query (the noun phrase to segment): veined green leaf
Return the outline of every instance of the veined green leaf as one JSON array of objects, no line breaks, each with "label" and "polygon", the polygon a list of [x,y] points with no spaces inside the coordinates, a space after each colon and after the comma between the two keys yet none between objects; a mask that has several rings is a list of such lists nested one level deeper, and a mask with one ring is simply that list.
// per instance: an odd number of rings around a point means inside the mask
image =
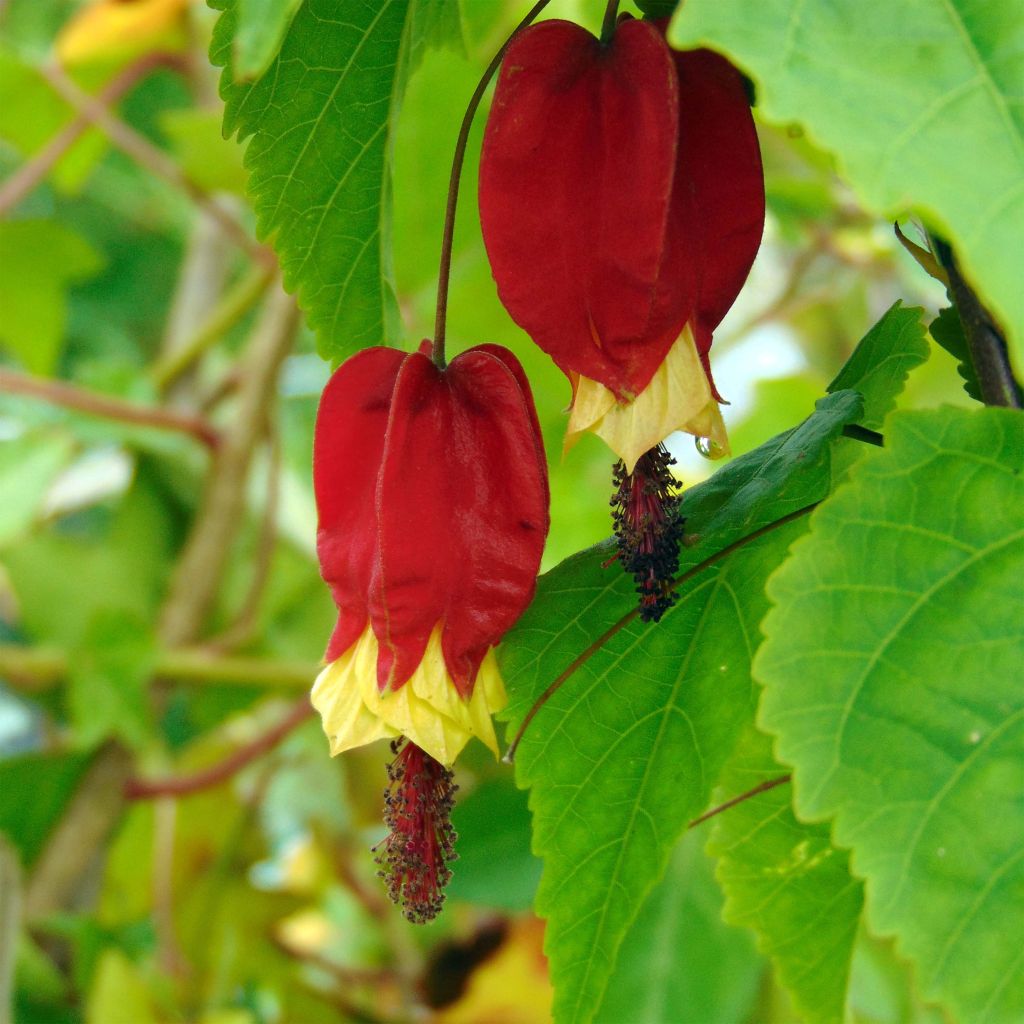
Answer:
[{"label": "veined green leaf", "polygon": [[[778,977],[807,1021],[828,1024],[842,1019],[851,962],[863,901],[863,885],[850,874],[848,853],[833,848],[826,825],[801,823],[792,812],[790,786],[782,785],[739,803],[717,817],[708,851],[718,857],[716,874],[726,894],[725,920],[754,929],[761,949],[772,958]],[[786,774],[771,755],[769,738],[751,728],[723,773],[720,794],[722,802]]]},{"label": "veined green leaf", "polygon": [[896,936],[900,951],[915,962],[924,997],[944,1002],[956,1018],[978,1024],[1000,1024],[1024,1018],[1024,977],[1020,944],[1006,941],[1024,918],[1024,807],[1020,786],[1024,747],[1024,698],[1020,685],[1024,632],[1020,612],[1024,554],[1024,414],[1009,409],[945,410],[895,413],[886,422],[886,448],[862,460],[841,489],[813,515],[811,530],[768,586],[776,606],[763,622],[765,640],[754,669],[764,687],[759,723],[777,738],[776,754],[794,769],[796,811],[808,821],[832,820],[835,842],[852,850],[853,871],[866,881],[868,925],[878,936]]},{"label": "veined green leaf", "polygon": [[400,331],[391,270],[390,205],[390,142],[405,82],[423,47],[446,37],[452,25],[451,0],[347,0],[343,9],[331,0],[305,0],[288,25],[276,57],[257,82],[236,81],[234,45],[239,33],[240,0],[210,0],[222,13],[214,33],[210,60],[225,68],[220,91],[226,102],[224,131],[249,140],[245,161],[260,236],[271,240],[280,258],[286,286],[295,292],[319,338],[321,354],[335,362],[368,345],[398,343]]},{"label": "veined green leaf", "polygon": [[[536,909],[548,918],[547,941],[556,993],[555,1018],[565,1023],[590,1020],[604,995],[620,944],[690,818],[704,808],[735,741],[752,716],[750,661],[758,641],[757,624],[767,605],[763,580],[783,559],[789,544],[806,527],[799,519],[758,538],[689,581],[675,606],[657,626],[634,622],[614,634],[568,680],[541,711],[519,745],[516,781],[531,788],[535,850],[545,861]],[[860,395],[841,391],[822,400],[816,413],[801,426],[731,464],[685,496],[684,514],[702,540],[682,553],[681,569],[694,566],[730,543],[820,498],[829,487],[829,442],[863,411]],[[602,545],[568,560],[541,579],[537,599],[502,646],[502,665],[512,701],[505,715],[515,728],[531,704],[576,655],[635,605],[632,583],[617,567],[601,567],[612,552]]]},{"label": "veined green leaf", "polygon": [[1021,287],[1020,239],[1024,234],[1024,108],[1020,101],[1024,64],[1024,21],[1014,0],[904,0],[900,3],[869,0],[849,4],[807,3],[802,0],[743,0],[727,4],[712,0],[688,0],[678,10],[668,35],[679,48],[706,45],[723,50],[757,79],[759,105],[771,121],[801,123],[818,143],[837,155],[843,171],[868,207],[889,217],[913,208],[952,242],[969,278],[1007,330],[1019,360],[1024,359],[1024,291]]}]

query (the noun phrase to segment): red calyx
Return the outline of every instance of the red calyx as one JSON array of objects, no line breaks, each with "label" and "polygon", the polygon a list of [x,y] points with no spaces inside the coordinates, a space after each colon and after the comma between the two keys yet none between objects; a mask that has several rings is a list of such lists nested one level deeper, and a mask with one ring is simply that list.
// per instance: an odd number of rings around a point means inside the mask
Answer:
[{"label": "red calyx", "polygon": [[513,354],[497,346],[485,345],[461,353],[442,371],[423,353],[404,354],[383,348],[366,349],[342,365],[327,384],[319,408],[314,443],[314,484],[319,515],[318,548],[322,573],[339,608],[339,620],[326,652],[329,661],[341,655],[370,623],[379,643],[378,686],[401,687],[420,662],[432,630],[442,622],[442,649],[448,671],[462,696],[470,696],[482,657],[514,623],[530,601],[549,523],[547,474],[539,427],[525,376]]},{"label": "red calyx", "polygon": [[484,138],[479,195],[483,233],[499,294],[511,316],[564,370],[597,380],[626,400],[646,386],[687,322],[694,322],[699,351],[706,355],[713,330],[734,300],[758,248],[764,217],[763,177],[755,131],[740,76],[724,59],[707,51],[676,54],[664,42],[664,25],[626,19],[606,45],[575,24],[552,20],[524,30],[511,44],[504,60]]}]

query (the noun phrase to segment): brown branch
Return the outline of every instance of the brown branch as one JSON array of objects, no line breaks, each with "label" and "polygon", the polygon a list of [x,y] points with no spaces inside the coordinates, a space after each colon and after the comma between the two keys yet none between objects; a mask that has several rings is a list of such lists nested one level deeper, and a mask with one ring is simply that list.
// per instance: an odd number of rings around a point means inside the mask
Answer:
[{"label": "brown branch", "polygon": [[40,71],[56,92],[106,135],[109,141],[142,167],[184,193],[213,218],[227,231],[240,247],[261,263],[273,258],[267,249],[256,241],[236,218],[201,186],[190,178],[170,156],[111,112],[104,102],[80,89],[55,62],[42,65]]},{"label": "brown branch", "polygon": [[171,588],[177,599],[168,601],[161,620],[161,634],[169,648],[196,640],[219,588],[220,578],[244,511],[244,490],[254,448],[266,422],[266,410],[274,395],[280,365],[290,349],[299,315],[294,301],[278,287],[270,293],[241,369],[238,405],[232,417],[232,428],[224,437],[211,467],[197,522],[176,567]]},{"label": "brown branch", "polygon": [[212,450],[217,448],[219,435],[210,423],[201,417],[127,401],[84,389],[62,381],[34,376],[0,368],[0,392],[21,395],[102,418],[191,435]]},{"label": "brown branch", "polygon": [[[239,409],[222,437],[196,518],[164,604],[159,630],[161,642],[170,649],[194,642],[218,588],[244,496],[246,477],[252,450],[258,438],[267,403],[272,399],[280,365],[290,346],[297,317],[295,306],[282,292],[275,292],[253,334],[244,363],[245,374],[239,394]],[[110,741],[100,750],[49,838],[31,874],[26,899],[26,915],[29,919],[57,911],[68,904],[95,863],[98,852],[119,822],[125,807],[124,787],[133,772],[133,756],[123,745]]]},{"label": "brown branch", "polygon": [[311,716],[313,710],[307,697],[303,697],[282,720],[253,740],[239,748],[223,760],[191,775],[149,780],[129,778],[124,787],[124,796],[130,800],[151,799],[159,797],[182,797],[212,788],[225,782],[247,765],[274,749],[286,736]]},{"label": "brown branch", "polygon": [[711,818],[753,797],[778,787],[791,781],[792,776],[788,774],[764,782],[750,790],[737,796],[714,808],[688,823],[687,829],[691,829],[701,824]]},{"label": "brown branch", "polygon": [[[92,124],[92,119],[80,112],[38,151],[0,184],[0,216],[13,208],[43,181],[57,162]],[[105,106],[115,103],[155,68],[162,66],[172,66],[178,62],[166,54],[155,53],[146,55],[130,65],[108,83],[95,97],[96,101]]]},{"label": "brown branch", "polygon": [[206,644],[207,649],[217,652],[237,648],[252,638],[257,628],[261,600],[269,579],[277,537],[277,512],[280,482],[280,441],[272,425],[268,430],[267,492],[253,574],[246,597],[234,621],[226,630]]},{"label": "brown branch", "polygon": [[[502,761],[513,764],[516,751],[527,729],[539,711],[576,670],[583,664],[618,632],[637,618],[640,609],[634,608],[619,619],[574,659],[538,697],[528,712],[507,749]],[[782,517],[733,542],[681,574],[673,581],[672,590],[678,589],[681,585],[742,547],[770,532],[813,511],[821,502],[815,502]]]}]

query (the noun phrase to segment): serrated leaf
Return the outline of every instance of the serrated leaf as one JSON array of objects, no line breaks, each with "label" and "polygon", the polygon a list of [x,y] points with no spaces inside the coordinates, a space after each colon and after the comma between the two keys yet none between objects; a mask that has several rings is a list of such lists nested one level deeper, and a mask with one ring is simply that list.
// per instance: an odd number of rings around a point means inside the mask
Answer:
[{"label": "serrated leaf", "polygon": [[799,121],[817,142],[837,155],[842,170],[868,207],[889,217],[913,209],[950,239],[969,278],[1004,324],[1019,359],[1024,359],[1024,290],[1020,286],[1019,241],[1024,233],[1024,110],[1018,101],[1024,70],[1024,21],[1015,2],[959,0],[936,3],[924,0],[895,4],[874,0],[853,4],[810,4],[795,0],[755,0],[726,4],[713,0],[689,0],[680,7],[668,33],[675,47],[706,45],[724,50],[757,79],[760,110],[773,122]]},{"label": "serrated leaf", "polygon": [[776,756],[794,769],[796,813],[809,821],[832,819],[835,842],[851,849],[854,872],[866,881],[868,923],[875,934],[896,937],[901,952],[914,960],[924,998],[942,1001],[958,1019],[987,1024],[1024,1018],[1024,978],[1019,945],[1005,941],[1024,918],[1024,807],[1020,798],[1020,768],[1024,754],[1024,696],[1019,685],[1024,646],[1020,604],[1024,549],[1020,512],[1024,504],[1024,415],[1011,409],[945,410],[895,413],[887,420],[887,447],[858,463],[846,485],[814,514],[811,532],[769,584],[775,607],[762,624],[766,637],[754,669],[765,687],[759,724],[777,737]]},{"label": "serrated leaf", "polygon": [[828,387],[829,392],[845,389],[857,390],[865,398],[865,412],[860,424],[870,429],[879,430],[886,415],[895,407],[896,398],[903,389],[909,371],[928,360],[929,351],[921,318],[923,311],[920,307],[905,308],[898,300],[862,339],[840,372]]},{"label": "serrated leaf", "polygon": [[[634,622],[618,631],[581,665],[544,707],[520,744],[516,760],[517,782],[531,789],[535,850],[545,861],[536,907],[548,919],[547,945],[556,992],[555,1018],[567,1024],[591,1019],[604,994],[622,939],[689,819],[706,806],[721,767],[752,712],[750,661],[757,642],[757,623],[766,606],[762,584],[804,526],[799,519],[752,542],[690,580],[675,607],[655,626]],[[818,412],[799,427],[725,467],[709,481],[687,493],[683,510],[702,541],[681,553],[681,569],[694,566],[729,543],[821,497],[829,485],[829,441],[862,412],[861,396],[843,391],[820,401]],[[568,560],[541,579],[537,598],[502,646],[502,665],[511,700],[504,716],[516,727],[534,700],[575,657],[635,604],[631,581],[617,567],[601,568],[609,549],[601,545]]]},{"label": "serrated leaf", "polygon": [[980,387],[959,316],[955,306],[943,308],[929,326],[929,332],[936,343],[957,360],[957,370],[964,383],[964,390],[970,397],[979,402],[983,402]]},{"label": "serrated leaf", "polygon": [[623,942],[617,966],[596,1019],[599,1024],[673,1024],[682,1019],[703,1024],[730,1024],[749,1019],[764,966],[749,935],[722,922],[722,897],[713,875],[711,862],[701,851],[702,834],[689,832],[676,846],[663,879],[655,886]]},{"label": "serrated leaf", "polygon": [[286,286],[295,292],[319,338],[320,352],[335,363],[367,345],[398,343],[400,328],[392,278],[390,224],[390,144],[405,81],[423,47],[437,40],[449,24],[451,0],[349,0],[342,16],[333,0],[305,0],[286,30],[278,53],[263,76],[254,83],[236,81],[233,46],[239,31],[240,0],[210,0],[221,12],[211,44],[211,62],[225,68],[220,87],[225,105],[224,131],[250,140],[245,158],[260,237],[271,240],[280,258]]},{"label": "serrated leaf", "polygon": [[67,312],[66,291],[70,283],[91,277],[102,268],[102,259],[87,241],[65,225],[50,221],[17,221],[0,224],[0,264],[5,268],[0,277],[0,309],[4,310],[0,323],[0,341],[27,369],[40,374],[52,374],[60,352]]},{"label": "serrated leaf", "polygon": [[256,80],[263,75],[278,53],[290,24],[303,0],[238,0],[238,22],[233,44],[234,57],[233,64],[234,73],[238,81]]},{"label": "serrated leaf", "polygon": [[[833,848],[827,826],[801,823],[793,814],[788,784],[747,799],[718,816],[707,851],[718,857],[716,874],[726,894],[725,921],[754,929],[760,949],[772,958],[778,978],[807,1022],[827,1024],[842,1019],[852,955],[863,903],[862,884],[850,875],[847,852]],[[720,796],[723,802],[787,773],[772,759],[769,738],[752,728],[738,747],[722,777]]]}]

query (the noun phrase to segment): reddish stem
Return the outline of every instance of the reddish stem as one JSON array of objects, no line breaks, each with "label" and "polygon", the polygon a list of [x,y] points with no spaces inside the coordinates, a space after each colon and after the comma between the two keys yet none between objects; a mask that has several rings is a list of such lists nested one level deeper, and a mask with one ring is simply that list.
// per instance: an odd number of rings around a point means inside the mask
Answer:
[{"label": "reddish stem", "polygon": [[311,716],[312,710],[307,697],[303,697],[283,719],[264,733],[235,751],[222,761],[191,775],[149,780],[130,778],[125,785],[124,794],[128,800],[151,799],[161,797],[182,797],[212,788],[226,781],[247,765],[274,748],[291,732]]},{"label": "reddish stem", "polygon": [[691,829],[701,824],[711,818],[755,796],[768,791],[791,781],[792,776],[788,774],[764,782],[750,790],[737,796],[714,808],[688,823],[687,828]]}]

